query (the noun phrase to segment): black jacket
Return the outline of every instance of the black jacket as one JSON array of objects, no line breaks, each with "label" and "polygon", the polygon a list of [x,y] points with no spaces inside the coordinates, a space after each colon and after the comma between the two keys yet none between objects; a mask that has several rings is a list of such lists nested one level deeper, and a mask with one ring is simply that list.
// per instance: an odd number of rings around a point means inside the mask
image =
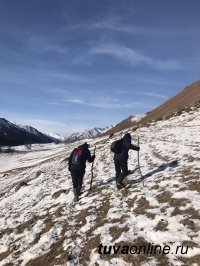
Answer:
[{"label": "black jacket", "polygon": [[131,144],[131,138],[125,135],[123,138],[122,148],[122,152],[114,155],[114,160],[121,161],[127,161],[128,159],[128,151],[130,150],[134,150],[138,151],[139,149],[140,148]]},{"label": "black jacket", "polygon": [[76,165],[72,163],[72,161],[73,153],[75,149],[74,149],[70,155],[68,163],[68,167],[70,171],[72,168],[76,168],[78,167],[79,169],[83,169],[83,171],[86,167],[86,161],[90,162],[91,163],[93,162],[95,157],[93,156],[91,156],[91,154],[88,148],[88,144],[86,143],[77,147],[83,149],[83,155],[82,160],[80,165]]}]

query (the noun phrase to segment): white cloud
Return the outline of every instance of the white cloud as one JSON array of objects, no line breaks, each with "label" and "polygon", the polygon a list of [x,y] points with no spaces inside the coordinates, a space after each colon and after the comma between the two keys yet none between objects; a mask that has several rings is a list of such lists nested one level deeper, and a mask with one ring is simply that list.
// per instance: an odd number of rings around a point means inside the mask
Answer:
[{"label": "white cloud", "polygon": [[78,98],[71,98],[73,99],[68,99],[67,102],[75,104],[83,105],[88,106],[102,108],[114,109],[117,108],[132,108],[136,106],[147,106],[142,102],[138,101],[132,102],[125,102],[127,103],[120,102],[116,100],[112,100],[107,98],[101,99],[96,100],[96,99],[90,101]]},{"label": "white cloud", "polygon": [[167,99],[169,97],[166,95],[157,93],[147,92],[139,92],[138,94],[144,95],[148,96],[153,97],[164,99]]},{"label": "white cloud", "polygon": [[145,55],[141,52],[125,46],[124,45],[112,44],[102,44],[100,45],[95,47],[91,49],[91,54],[103,54],[111,56],[119,60],[123,60],[125,63],[125,61],[134,66],[138,64],[142,64],[147,65],[153,68],[164,70],[179,70],[182,68],[180,64],[177,60],[159,59],[151,57]]}]

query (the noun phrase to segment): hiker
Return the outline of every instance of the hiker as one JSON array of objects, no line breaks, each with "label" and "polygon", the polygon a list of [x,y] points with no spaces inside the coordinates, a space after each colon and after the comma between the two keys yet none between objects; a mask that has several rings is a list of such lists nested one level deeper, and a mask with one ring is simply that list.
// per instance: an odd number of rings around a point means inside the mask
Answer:
[{"label": "hiker", "polygon": [[140,147],[136,146],[131,144],[131,135],[128,133],[127,132],[121,140],[120,139],[121,145],[120,149],[117,154],[116,151],[114,155],[114,160],[116,175],[116,183],[117,189],[121,189],[125,187],[125,186],[122,181],[129,173],[128,168],[128,151],[130,150],[134,150],[139,151],[140,149]]},{"label": "hiker", "polygon": [[95,157],[95,155],[91,155],[89,148],[89,144],[85,143],[84,143],[73,150],[69,158],[68,165],[68,169],[71,173],[73,186],[74,197],[74,201],[78,201],[81,194],[81,190],[83,181],[84,173],[85,175],[86,161],[87,161],[91,163],[94,161]]}]

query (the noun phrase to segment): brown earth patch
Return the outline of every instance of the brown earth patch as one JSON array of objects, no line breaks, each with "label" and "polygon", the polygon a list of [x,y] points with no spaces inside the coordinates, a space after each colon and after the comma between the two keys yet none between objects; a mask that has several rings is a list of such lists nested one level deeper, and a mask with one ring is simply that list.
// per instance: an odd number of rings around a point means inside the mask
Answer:
[{"label": "brown earth patch", "polygon": [[194,232],[198,232],[200,228],[197,228],[194,222],[195,221],[193,221],[188,218],[181,220],[181,222],[179,223],[181,223],[185,226],[187,227]]},{"label": "brown earth patch", "polygon": [[168,191],[163,191],[165,192],[158,194],[160,195],[156,195],[158,196],[156,197],[160,203],[163,203],[168,202],[169,199],[172,195],[172,193]]},{"label": "brown earth patch", "polygon": [[69,188],[68,190],[62,190],[55,192],[52,196],[53,199],[57,199],[61,194],[67,194],[69,192]]},{"label": "brown earth patch", "polygon": [[46,217],[45,221],[44,219],[45,226],[40,233],[36,234],[35,238],[31,244],[31,245],[35,245],[40,240],[41,236],[47,232],[52,228],[54,224],[51,218],[52,217]]},{"label": "brown earth patch", "polygon": [[[0,253],[0,262],[10,255],[11,253],[12,252],[8,249],[7,251]],[[11,262],[10,265],[13,265]],[[7,263],[6,265],[8,265]]]},{"label": "brown earth patch", "polygon": [[91,213],[92,215],[92,207],[88,207],[87,209],[83,209],[82,211],[78,213],[79,214],[75,216],[76,222],[79,226],[80,224],[80,227],[84,226],[86,223],[86,217],[88,217]]},{"label": "brown earth patch", "polygon": [[157,190],[161,187],[157,184],[151,187],[151,190],[155,189],[153,190]]},{"label": "brown earth patch", "polygon": [[188,266],[193,265],[197,264],[195,265],[200,265],[200,255],[198,255],[188,258],[178,257],[179,261],[181,261],[185,264],[184,265]]},{"label": "brown earth patch", "polygon": [[191,191],[198,191],[196,192],[200,193],[200,182],[198,181],[192,181],[187,184],[188,185],[188,189]]},{"label": "brown earth patch", "polygon": [[[120,237],[122,233],[130,231],[129,230],[129,228],[125,225],[124,227],[114,226],[109,229],[110,233],[111,237],[112,235],[113,241],[115,241]],[[121,221],[120,223],[122,223]]]},{"label": "brown earth patch", "polygon": [[10,235],[13,231],[15,229],[9,228],[7,228],[1,232],[0,233],[0,239],[5,235]]},{"label": "brown earth patch", "polygon": [[146,209],[149,209],[150,208],[149,201],[147,201],[145,197],[142,196],[137,202],[137,206],[134,210],[134,212],[137,214],[141,214],[139,215],[144,214],[142,215],[146,214]]},{"label": "brown earth patch", "polygon": [[152,213],[147,211],[145,214],[146,214],[147,218],[152,219],[152,220],[155,219],[156,214]]},{"label": "brown earth patch", "polygon": [[162,153],[154,148],[156,147],[154,147],[150,145],[150,146],[152,149],[152,154],[157,158],[164,162],[169,162],[170,160],[171,159],[167,156],[164,156],[160,154]]},{"label": "brown earth patch", "polygon": [[49,251],[41,256],[28,262],[26,265],[27,266],[47,266],[62,265],[66,264],[68,260],[68,255],[69,255],[65,250],[64,251],[62,246],[65,239],[63,236],[62,238],[52,245]]},{"label": "brown earth patch", "polygon": [[[89,238],[87,242],[86,242],[81,250],[80,254],[79,255],[79,259],[80,265],[84,266],[88,266],[88,262],[90,261],[90,256],[92,249],[94,249],[98,250],[98,246],[99,246],[101,242],[100,237],[100,235],[95,235],[97,236],[93,236]],[[96,265],[98,265],[97,263]]]},{"label": "brown earth patch", "polygon": [[137,196],[136,196],[132,199],[128,198],[128,200],[126,202],[128,206],[129,210],[130,209],[133,207],[134,203],[137,199]]},{"label": "brown earth patch", "polygon": [[155,230],[158,231],[167,231],[168,229],[167,230],[168,222],[169,221],[166,221],[162,219],[161,219],[157,225],[156,224]]}]

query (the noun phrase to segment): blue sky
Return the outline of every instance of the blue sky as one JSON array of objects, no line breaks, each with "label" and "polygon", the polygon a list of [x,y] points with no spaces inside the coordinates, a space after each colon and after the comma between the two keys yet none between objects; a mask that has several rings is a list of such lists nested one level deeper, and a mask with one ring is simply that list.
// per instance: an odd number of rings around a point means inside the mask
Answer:
[{"label": "blue sky", "polygon": [[0,0],[0,117],[23,124],[31,125],[42,131],[53,131],[65,135],[95,126],[102,126],[116,123],[131,115],[144,113],[156,107],[177,93],[192,82],[199,79],[200,59],[199,45],[200,41],[200,18],[199,13],[200,1],[176,0],[161,1],[157,0],[122,0],[33,0]]}]

